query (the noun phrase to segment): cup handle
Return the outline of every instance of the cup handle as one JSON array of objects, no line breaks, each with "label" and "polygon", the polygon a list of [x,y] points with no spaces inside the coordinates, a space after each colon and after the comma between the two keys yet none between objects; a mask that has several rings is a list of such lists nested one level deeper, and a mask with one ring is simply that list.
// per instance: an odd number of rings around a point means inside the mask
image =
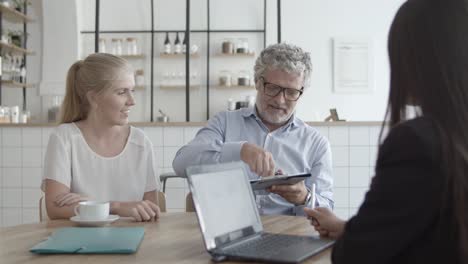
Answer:
[{"label": "cup handle", "polygon": [[76,216],[79,216],[79,205],[76,205],[74,208],[74,212]]}]

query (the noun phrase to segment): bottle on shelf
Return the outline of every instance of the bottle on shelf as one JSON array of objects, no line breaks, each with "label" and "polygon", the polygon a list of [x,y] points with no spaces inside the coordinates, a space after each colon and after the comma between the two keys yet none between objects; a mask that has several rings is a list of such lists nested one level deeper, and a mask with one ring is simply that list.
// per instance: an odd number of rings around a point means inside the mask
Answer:
[{"label": "bottle on shelf", "polygon": [[19,117],[20,113],[19,106],[13,106],[10,108],[11,122],[12,123],[19,123]]},{"label": "bottle on shelf", "polygon": [[248,54],[249,52],[249,46],[248,39],[246,38],[240,38],[238,41],[237,47],[236,49],[236,53],[243,54]]},{"label": "bottle on shelf", "polygon": [[232,77],[230,71],[224,70],[222,71],[221,72],[219,78],[219,85],[225,87],[230,87],[232,84]]},{"label": "bottle on shelf", "polygon": [[135,71],[135,84],[137,87],[141,87],[144,86],[145,81],[144,80],[144,71],[143,69],[139,69]]},{"label": "bottle on shelf", "polygon": [[227,105],[227,109],[228,111],[232,111],[236,109],[236,105],[233,99],[231,98],[229,98],[228,101]]},{"label": "bottle on shelf", "polygon": [[9,68],[10,57],[8,53],[4,55],[2,62],[2,67],[1,65],[2,71],[2,73],[1,78],[3,80],[9,80],[10,77]]},{"label": "bottle on shelf", "polygon": [[133,37],[129,37],[125,40],[127,40],[127,55],[136,55],[138,54],[137,39]]},{"label": "bottle on shelf", "polygon": [[174,44],[174,53],[176,54],[180,54],[182,52],[182,48],[179,37],[179,33],[177,31],[176,38]]},{"label": "bottle on shelf", "polygon": [[182,53],[184,53],[184,55],[187,51],[187,44],[186,46],[187,41],[186,36],[188,34],[185,34],[184,37],[182,44]]},{"label": "bottle on shelf", "polygon": [[52,99],[52,104],[50,108],[48,110],[48,122],[57,122],[59,117],[60,103],[60,97],[58,96],[53,96]]},{"label": "bottle on shelf", "polygon": [[24,59],[23,58],[22,63],[20,69],[20,75],[19,82],[24,83],[26,82],[26,68]]},{"label": "bottle on shelf", "polygon": [[106,39],[104,38],[99,38],[99,52],[102,53],[106,53]]},{"label": "bottle on shelf", "polygon": [[112,41],[112,51],[111,53],[118,56],[122,55],[122,39],[118,38],[113,38]]},{"label": "bottle on shelf", "polygon": [[2,75],[3,66],[2,61],[2,56],[0,53],[0,80],[1,80],[3,76]]},{"label": "bottle on shelf", "polygon": [[20,63],[19,56],[18,58],[17,56],[16,61],[14,64],[14,76],[13,81],[20,82],[21,65]]},{"label": "bottle on shelf", "polygon": [[29,110],[24,110],[21,114],[20,122],[22,123],[26,123],[30,122],[30,119],[31,115]]},{"label": "bottle on shelf", "polygon": [[171,44],[169,38],[169,33],[167,32],[166,31],[166,35],[164,43],[164,54],[171,54],[171,50],[172,50]]},{"label": "bottle on shelf", "polygon": [[249,86],[250,84],[250,78],[249,73],[245,70],[241,70],[239,74],[237,80],[238,81],[237,85],[240,86]]},{"label": "bottle on shelf", "polygon": [[230,54],[234,53],[234,44],[232,39],[228,38],[227,38],[223,40],[222,45],[222,53],[225,54]]}]

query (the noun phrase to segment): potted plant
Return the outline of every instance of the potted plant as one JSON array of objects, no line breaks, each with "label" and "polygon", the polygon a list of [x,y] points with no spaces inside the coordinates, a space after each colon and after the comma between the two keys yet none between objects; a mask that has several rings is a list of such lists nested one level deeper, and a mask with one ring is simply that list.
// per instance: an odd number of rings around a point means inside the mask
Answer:
[{"label": "potted plant", "polygon": [[[22,47],[23,39],[25,36],[24,32],[20,30],[10,30],[8,34],[11,40],[11,43],[16,46],[21,47]],[[28,35],[27,33],[26,35]]]},{"label": "potted plant", "polygon": [[24,13],[24,5],[27,4],[25,5],[30,5],[31,3],[27,0],[12,0],[14,9],[18,11],[19,12]]}]

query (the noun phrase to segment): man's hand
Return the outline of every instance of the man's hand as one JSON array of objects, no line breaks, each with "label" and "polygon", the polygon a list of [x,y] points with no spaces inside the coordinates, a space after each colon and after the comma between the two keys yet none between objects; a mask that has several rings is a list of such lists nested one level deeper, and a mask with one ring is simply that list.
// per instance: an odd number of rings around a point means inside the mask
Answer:
[{"label": "man's hand", "polygon": [[335,239],[337,239],[342,236],[345,228],[346,221],[342,220],[337,217],[327,208],[319,208],[312,209],[308,208],[304,208],[304,212],[305,212],[309,219],[311,219],[311,223],[314,227],[316,231],[318,231],[321,236],[325,237],[329,237]]},{"label": "man's hand", "polygon": [[267,191],[277,194],[281,196],[289,202],[294,204],[296,205],[300,205],[304,204],[307,196],[308,191],[306,187],[305,186],[304,181],[301,181],[297,183],[292,185],[274,185],[267,189]]},{"label": "man's hand", "polygon": [[262,177],[274,175],[275,166],[272,155],[271,153],[266,151],[262,148],[250,143],[243,143],[241,150],[241,160],[248,164],[251,170],[258,175]]}]

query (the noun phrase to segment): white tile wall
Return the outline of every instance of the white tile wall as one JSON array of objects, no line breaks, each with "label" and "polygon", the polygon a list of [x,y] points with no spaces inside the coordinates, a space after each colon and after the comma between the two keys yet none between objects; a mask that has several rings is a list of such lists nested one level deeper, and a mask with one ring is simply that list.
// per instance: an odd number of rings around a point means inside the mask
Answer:
[{"label": "white tile wall", "polygon": [[3,182],[2,186],[5,188],[14,188],[14,187],[18,188],[22,187],[22,185],[21,168],[3,168],[2,174],[3,176]]},{"label": "white tile wall", "polygon": [[[8,226],[20,223],[28,223],[37,222],[39,218],[38,201],[42,194],[40,190],[41,176],[45,152],[49,136],[53,129],[49,127],[35,128],[0,128],[0,226]],[[346,219],[355,214],[364,197],[374,172],[374,166],[377,155],[377,139],[380,132],[380,126],[314,126],[322,135],[329,138],[332,148],[335,186],[334,190],[335,208],[336,215]],[[179,148],[190,141],[201,127],[144,127],[144,132],[153,143],[156,159],[160,173],[172,172],[172,161]],[[166,187],[167,207],[170,212],[184,211],[185,205],[185,197],[188,192],[188,187],[186,181],[182,179],[168,179]]]},{"label": "white tile wall", "polygon": [[331,147],[332,155],[332,162],[334,167],[348,167],[349,165],[349,146],[333,146]]},{"label": "white tile wall", "polygon": [[332,146],[348,146],[349,144],[349,128],[345,126],[332,126],[334,127],[329,127],[329,139]]},{"label": "white tile wall", "polygon": [[3,167],[21,167],[22,165],[22,148],[20,147],[3,147],[2,150],[2,163]]}]

